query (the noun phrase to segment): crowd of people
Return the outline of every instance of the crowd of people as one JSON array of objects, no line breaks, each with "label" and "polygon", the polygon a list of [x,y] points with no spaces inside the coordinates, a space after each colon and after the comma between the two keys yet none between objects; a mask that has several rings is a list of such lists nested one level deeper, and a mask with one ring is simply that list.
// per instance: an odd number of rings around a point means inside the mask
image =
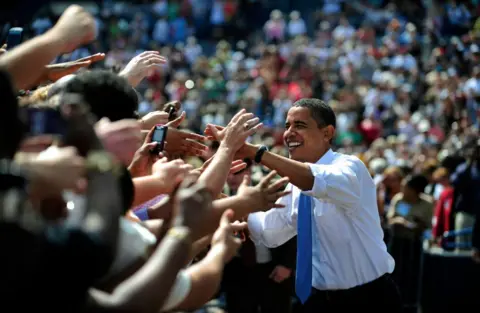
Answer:
[{"label": "crowd of people", "polygon": [[[196,310],[214,298],[229,313],[262,313],[305,312],[367,308],[396,312],[396,297],[391,282],[398,284],[405,309],[417,310],[421,255],[425,242],[444,251],[466,251],[477,268],[480,261],[480,242],[478,217],[480,134],[480,23],[476,1],[418,2],[325,0],[307,15],[303,10],[283,12],[258,1],[215,0],[211,1],[157,1],[140,4],[104,2],[94,17],[78,6],[70,6],[57,21],[49,14],[37,16],[27,28],[33,37],[14,49],[3,46],[0,58],[3,104],[3,161],[0,225],[11,257],[3,259],[4,267],[11,269],[1,286],[6,303],[17,309],[132,312]],[[319,250],[310,248],[310,265],[297,255],[306,240],[300,231],[302,196],[309,189]],[[298,282],[300,269],[311,268],[309,291],[306,306]],[[162,153],[151,153],[159,144],[153,139],[157,124],[167,133]],[[340,292],[330,304],[328,289],[350,290],[369,285],[347,296]],[[377,307],[367,303],[370,293],[383,293],[385,299]],[[310,132],[303,109],[308,109],[320,132]],[[284,161],[288,158],[315,165],[310,168]],[[348,220],[361,205],[359,223]],[[355,249],[363,246],[367,260],[349,258],[363,254]],[[375,198],[368,198],[371,176]],[[346,240],[357,246],[343,249]],[[23,301],[24,294],[31,294],[34,299]]]}]

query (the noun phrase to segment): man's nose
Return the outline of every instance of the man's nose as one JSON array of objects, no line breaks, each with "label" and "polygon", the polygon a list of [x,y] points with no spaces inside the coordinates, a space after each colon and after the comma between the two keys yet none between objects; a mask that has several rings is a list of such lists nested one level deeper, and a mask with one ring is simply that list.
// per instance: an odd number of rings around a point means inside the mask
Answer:
[{"label": "man's nose", "polygon": [[293,131],[292,127],[290,127],[286,129],[284,133],[284,139],[286,139],[291,136],[294,135],[294,131]]}]

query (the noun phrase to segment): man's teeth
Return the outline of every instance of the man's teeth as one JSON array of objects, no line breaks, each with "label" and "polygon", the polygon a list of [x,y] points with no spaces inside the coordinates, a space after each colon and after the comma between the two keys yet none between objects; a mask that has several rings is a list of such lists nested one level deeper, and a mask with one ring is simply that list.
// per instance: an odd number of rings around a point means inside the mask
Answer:
[{"label": "man's teeth", "polygon": [[297,147],[301,145],[301,143],[296,142],[292,142],[287,145],[290,147]]}]

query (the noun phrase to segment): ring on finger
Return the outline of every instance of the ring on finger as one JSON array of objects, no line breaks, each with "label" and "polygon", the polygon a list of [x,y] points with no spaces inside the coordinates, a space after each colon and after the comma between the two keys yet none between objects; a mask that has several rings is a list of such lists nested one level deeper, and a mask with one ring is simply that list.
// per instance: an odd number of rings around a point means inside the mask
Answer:
[{"label": "ring on finger", "polygon": [[250,129],[250,125],[247,123],[246,123],[243,125],[245,130],[249,130]]}]

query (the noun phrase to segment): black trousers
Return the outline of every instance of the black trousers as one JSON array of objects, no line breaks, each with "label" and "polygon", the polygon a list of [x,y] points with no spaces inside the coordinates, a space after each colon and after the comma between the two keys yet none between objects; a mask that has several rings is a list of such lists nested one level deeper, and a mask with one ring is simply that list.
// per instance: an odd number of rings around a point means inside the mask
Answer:
[{"label": "black trousers", "polygon": [[292,285],[291,278],[281,283],[277,283],[270,279],[269,276],[275,267],[273,263],[257,264],[251,267],[245,266],[240,258],[236,258],[229,263],[225,270],[224,274],[223,289],[226,294],[226,308],[228,313],[287,313],[291,312],[291,303]]},{"label": "black trousers", "polygon": [[312,293],[302,308],[302,313],[347,313],[364,311],[371,313],[398,313],[402,312],[402,304],[399,292],[397,286],[391,278],[389,274],[385,274],[379,278],[369,283],[346,290],[322,291],[313,288]]}]

